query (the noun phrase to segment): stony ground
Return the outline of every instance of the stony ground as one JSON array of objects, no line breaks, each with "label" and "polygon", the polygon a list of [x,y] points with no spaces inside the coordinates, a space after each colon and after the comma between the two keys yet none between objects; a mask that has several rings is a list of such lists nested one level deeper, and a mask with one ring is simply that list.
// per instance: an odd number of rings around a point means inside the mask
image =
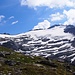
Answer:
[{"label": "stony ground", "polygon": [[0,75],[75,75],[75,71],[74,73],[75,69],[75,66],[73,65],[71,65],[66,62],[56,60],[48,59],[41,57],[31,56],[27,56],[23,54],[15,52],[14,51],[4,47],[0,46]]}]

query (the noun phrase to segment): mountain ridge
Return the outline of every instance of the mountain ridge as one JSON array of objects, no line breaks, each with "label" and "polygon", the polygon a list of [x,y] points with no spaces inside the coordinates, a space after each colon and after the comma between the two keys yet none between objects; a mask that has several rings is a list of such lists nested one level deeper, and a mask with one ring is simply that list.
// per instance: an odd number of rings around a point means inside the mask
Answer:
[{"label": "mountain ridge", "polygon": [[52,58],[57,59],[61,59],[66,60],[70,62],[75,64],[74,61],[75,63],[75,57],[74,59],[75,53],[75,37],[74,33],[75,33],[74,31],[75,27],[72,25],[66,25],[68,26],[62,25],[58,25],[56,26],[55,26],[51,28],[44,30],[35,30],[34,32],[34,30],[24,33],[16,35],[8,35],[0,34],[0,45],[3,46],[10,48],[17,52],[21,52],[25,54],[26,55],[40,56]]}]

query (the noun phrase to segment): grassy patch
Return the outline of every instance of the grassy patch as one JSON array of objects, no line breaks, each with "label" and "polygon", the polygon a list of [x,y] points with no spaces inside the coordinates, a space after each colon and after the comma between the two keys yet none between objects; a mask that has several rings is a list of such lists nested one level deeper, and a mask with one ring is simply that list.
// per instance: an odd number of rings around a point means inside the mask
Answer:
[{"label": "grassy patch", "polygon": [[67,63],[63,63],[56,60],[51,60],[51,63],[50,61],[45,59],[46,58],[41,57],[31,56],[27,56],[23,54],[15,52],[13,50],[0,46],[0,75],[5,75],[3,74],[8,75],[73,75],[74,70],[75,72],[75,67],[71,65],[70,65]]}]

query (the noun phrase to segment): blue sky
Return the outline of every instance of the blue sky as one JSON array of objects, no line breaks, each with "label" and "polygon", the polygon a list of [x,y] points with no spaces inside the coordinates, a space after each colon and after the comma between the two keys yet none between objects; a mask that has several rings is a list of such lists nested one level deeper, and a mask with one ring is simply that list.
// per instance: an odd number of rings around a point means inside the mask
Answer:
[{"label": "blue sky", "polygon": [[71,24],[75,24],[75,1],[73,0],[61,0],[63,1],[57,0],[0,0],[0,33],[7,33],[14,34],[23,33],[28,31],[32,29],[46,29],[51,26],[57,24],[62,24],[66,25]]}]

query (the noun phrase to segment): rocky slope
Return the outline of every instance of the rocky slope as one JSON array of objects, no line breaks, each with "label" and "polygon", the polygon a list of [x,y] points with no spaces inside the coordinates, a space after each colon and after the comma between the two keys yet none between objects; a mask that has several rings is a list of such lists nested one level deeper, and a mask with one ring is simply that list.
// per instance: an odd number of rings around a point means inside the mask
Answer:
[{"label": "rocky slope", "polygon": [[48,29],[44,30],[34,30],[24,33],[16,35],[8,35],[0,34],[0,45],[3,46],[10,48],[18,52],[21,52],[27,55],[41,56],[50,58],[59,59],[59,60],[61,59],[69,62],[73,64],[75,64],[75,27],[72,25],[65,26],[63,25],[56,25],[58,26],[54,26]]},{"label": "rocky slope", "polygon": [[42,57],[30,56],[25,55],[20,53],[14,52],[13,50],[0,46],[0,75],[75,75],[75,66],[73,66],[67,63],[58,61],[56,60],[50,60],[49,58],[49,60]]}]

